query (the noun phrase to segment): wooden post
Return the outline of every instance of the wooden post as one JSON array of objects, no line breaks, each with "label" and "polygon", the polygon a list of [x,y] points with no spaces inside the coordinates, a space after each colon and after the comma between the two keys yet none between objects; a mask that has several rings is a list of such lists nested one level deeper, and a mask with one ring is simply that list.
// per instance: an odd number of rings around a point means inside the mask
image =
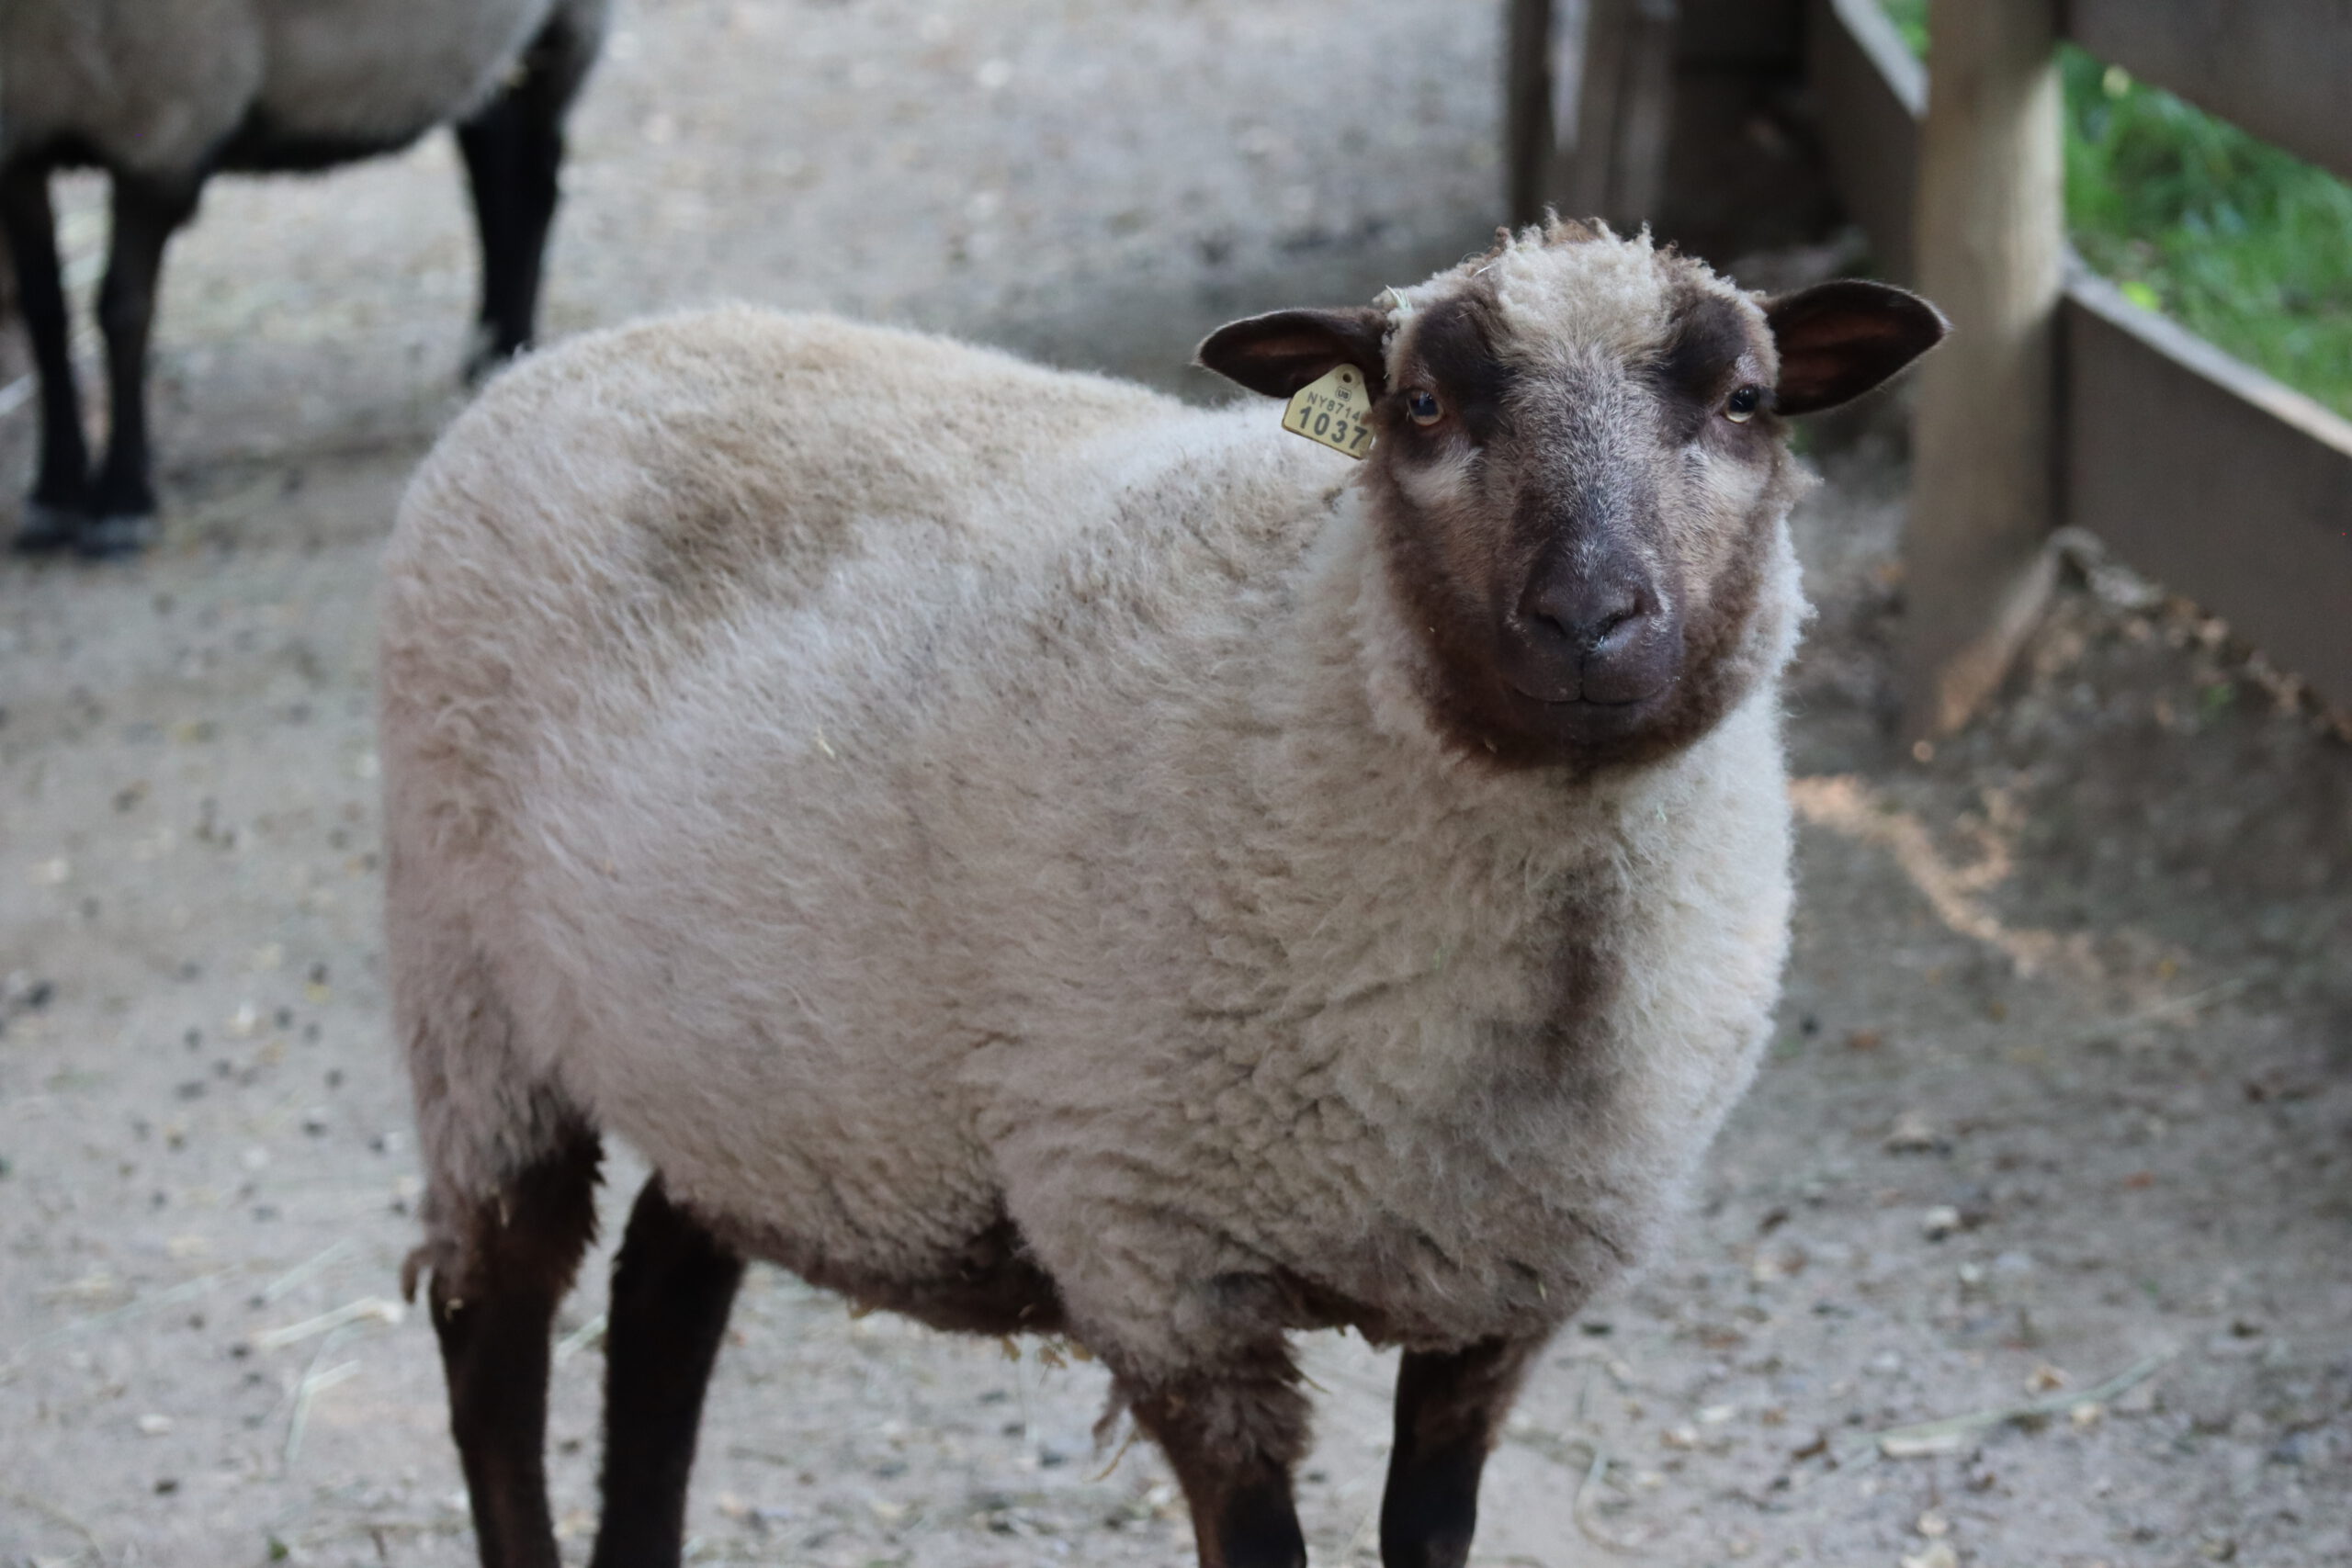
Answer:
[{"label": "wooden post", "polygon": [[1679,0],[1509,0],[1506,27],[1506,170],[1511,221],[1532,222],[1550,206],[1571,217],[1600,216],[1629,230],[1657,216],[1672,118]]},{"label": "wooden post", "polygon": [[1565,216],[1598,216],[1628,231],[1658,217],[1673,108],[1679,0],[1588,0],[1574,142],[1561,172],[1557,201]]},{"label": "wooden post", "polygon": [[2061,94],[2055,57],[2057,0],[1938,0],[1933,6],[1917,231],[1917,286],[1952,319],[1952,336],[1925,365],[1919,388],[1912,500],[1904,542],[1906,620],[1902,675],[1907,729],[1918,739],[1955,729],[1996,686],[2045,599],[2053,570],[2046,542],[2053,523],[2056,486],[2056,312],[2063,283],[2064,231]]},{"label": "wooden post", "polygon": [[1556,0],[1508,0],[1505,71],[1505,161],[1509,220],[1515,225],[1534,221],[1551,198],[1558,152],[1555,107],[1560,66]]}]

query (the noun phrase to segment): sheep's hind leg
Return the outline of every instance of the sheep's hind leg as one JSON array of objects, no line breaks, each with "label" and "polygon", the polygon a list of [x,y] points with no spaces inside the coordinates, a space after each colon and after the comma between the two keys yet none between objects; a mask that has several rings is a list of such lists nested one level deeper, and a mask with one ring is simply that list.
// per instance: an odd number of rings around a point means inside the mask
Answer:
[{"label": "sheep's hind leg", "polygon": [[1498,1339],[1447,1353],[1408,1352],[1402,1359],[1396,1401],[1395,1440],[1381,1516],[1381,1547],[1384,1568],[1461,1568],[1467,1562],[1476,1522],[1477,1495],[1484,1465],[1541,1341]]},{"label": "sheep's hind leg", "polygon": [[1128,1392],[1128,1407],[1138,1424],[1164,1450],[1186,1495],[1194,1527],[1201,1568],[1304,1568],[1307,1555],[1293,1497],[1292,1470],[1306,1448],[1308,1411],[1286,1348],[1278,1341],[1247,1364],[1221,1366],[1198,1377]]},{"label": "sheep's hind leg", "polygon": [[668,1197],[658,1174],[648,1182],[635,1204],[615,1267],[606,1344],[607,1363],[603,1515],[591,1568],[665,1568],[680,1562],[688,1483],[705,1393],[744,1264]]},{"label": "sheep's hind leg", "polygon": [[594,59],[599,37],[595,7],[562,6],[526,51],[517,78],[457,130],[473,198],[481,249],[481,298],[477,335],[465,369],[468,379],[478,379],[529,345],[534,336],[545,246],[559,198],[559,172],[564,150],[562,120]]},{"label": "sheep's hind leg", "polygon": [[600,1149],[594,1134],[582,1132],[505,1184],[500,1193],[477,1204],[458,1226],[459,1256],[453,1267],[435,1266],[428,1297],[449,1391],[453,1435],[460,1450],[483,1568],[555,1568],[559,1562],[546,1488],[544,1448],[552,1320],[594,1230],[594,1187]]},{"label": "sheep's hind leg", "polygon": [[88,459],[71,349],[71,320],[57,249],[46,165],[20,159],[0,169],[0,219],[17,276],[20,308],[35,356],[41,405],[41,438],[38,471],[13,547],[24,553],[51,550],[72,545],[88,509]]}]

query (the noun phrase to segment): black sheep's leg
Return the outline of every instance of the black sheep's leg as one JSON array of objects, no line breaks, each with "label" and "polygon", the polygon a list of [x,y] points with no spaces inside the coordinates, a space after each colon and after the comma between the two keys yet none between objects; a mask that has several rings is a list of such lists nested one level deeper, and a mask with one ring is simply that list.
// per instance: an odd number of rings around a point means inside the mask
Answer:
[{"label": "black sheep's leg", "polygon": [[1293,1496],[1292,1471],[1306,1444],[1307,1412],[1286,1347],[1275,1339],[1252,1356],[1181,1381],[1138,1387],[1125,1379],[1129,1409],[1139,1426],[1160,1445],[1187,1495],[1201,1568],[1305,1568],[1307,1554]]},{"label": "black sheep's leg", "polygon": [[170,237],[195,211],[201,183],[200,178],[164,179],[119,174],[112,180],[112,230],[108,266],[99,297],[98,319],[106,339],[111,423],[106,457],[93,490],[90,516],[84,524],[76,543],[85,555],[104,556],[135,552],[152,538],[156,504],[152,484],[146,392],[149,349],[164,253]]},{"label": "black sheep's leg", "polygon": [[72,543],[89,507],[89,471],[77,386],[71,354],[71,321],[57,249],[46,165],[21,159],[0,170],[0,217],[17,278],[20,307],[32,346],[41,400],[41,436],[38,472],[14,547],[22,551],[48,550]]},{"label": "black sheep's leg", "polygon": [[682,1554],[687,1488],[704,1397],[744,1263],[669,1199],[658,1175],[648,1182],[635,1204],[615,1267],[609,1314],[602,1517],[591,1568],[674,1568]]},{"label": "black sheep's leg", "polygon": [[454,1268],[435,1267],[428,1298],[448,1387],[453,1434],[459,1450],[483,1568],[558,1568],[559,1559],[547,1494],[543,1454],[554,1315],[594,1232],[598,1143],[594,1134],[583,1134],[518,1177],[469,1216]]},{"label": "black sheep's leg", "polygon": [[1477,1496],[1483,1467],[1541,1340],[1489,1340],[1459,1351],[1442,1353],[1408,1352],[1402,1359],[1395,1409],[1395,1441],[1381,1516],[1381,1547],[1384,1568],[1460,1568],[1467,1562],[1476,1521]]},{"label": "black sheep's leg", "polygon": [[478,334],[465,370],[469,379],[479,378],[533,342],[545,247],[558,202],[564,117],[594,60],[601,34],[581,6],[560,9],[526,53],[517,77],[457,131],[474,201],[482,256],[482,281]]}]

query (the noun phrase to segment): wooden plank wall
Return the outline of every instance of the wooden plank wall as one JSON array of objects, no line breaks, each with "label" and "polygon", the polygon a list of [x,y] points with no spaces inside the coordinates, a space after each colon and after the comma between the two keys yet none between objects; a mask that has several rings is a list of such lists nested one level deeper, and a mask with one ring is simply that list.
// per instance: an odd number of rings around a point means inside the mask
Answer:
[{"label": "wooden plank wall", "polygon": [[2167,319],[2132,306],[2109,281],[2076,268],[2063,315],[2064,404],[2070,412],[2064,444],[2061,515],[2103,538],[2137,569],[2187,594],[2260,648],[2275,662],[2339,701],[2352,700],[2352,423],[2255,370]]},{"label": "wooden plank wall", "polygon": [[2346,178],[2352,178],[2352,114],[2346,114],[2346,92],[2352,92],[2352,0],[2068,0],[2065,31],[2087,51]]},{"label": "wooden plank wall", "polygon": [[1889,279],[1902,283],[1915,278],[1913,218],[1919,164],[1919,123],[1925,113],[1928,76],[1875,0],[1813,0],[1807,17],[1808,70],[1832,175],[1849,212],[1867,235],[1881,270]]}]

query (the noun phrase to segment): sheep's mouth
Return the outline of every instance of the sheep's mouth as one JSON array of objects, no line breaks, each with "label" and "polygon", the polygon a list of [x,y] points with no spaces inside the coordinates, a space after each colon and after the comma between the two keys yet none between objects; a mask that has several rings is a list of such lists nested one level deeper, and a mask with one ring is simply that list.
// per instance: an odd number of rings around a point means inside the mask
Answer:
[{"label": "sheep's mouth", "polygon": [[1573,711],[1585,710],[1622,713],[1654,703],[1667,694],[1675,682],[1669,680],[1652,691],[1625,698],[1599,698],[1578,694],[1569,696],[1552,696],[1530,690],[1515,679],[1508,682],[1518,695],[1555,711]]}]

